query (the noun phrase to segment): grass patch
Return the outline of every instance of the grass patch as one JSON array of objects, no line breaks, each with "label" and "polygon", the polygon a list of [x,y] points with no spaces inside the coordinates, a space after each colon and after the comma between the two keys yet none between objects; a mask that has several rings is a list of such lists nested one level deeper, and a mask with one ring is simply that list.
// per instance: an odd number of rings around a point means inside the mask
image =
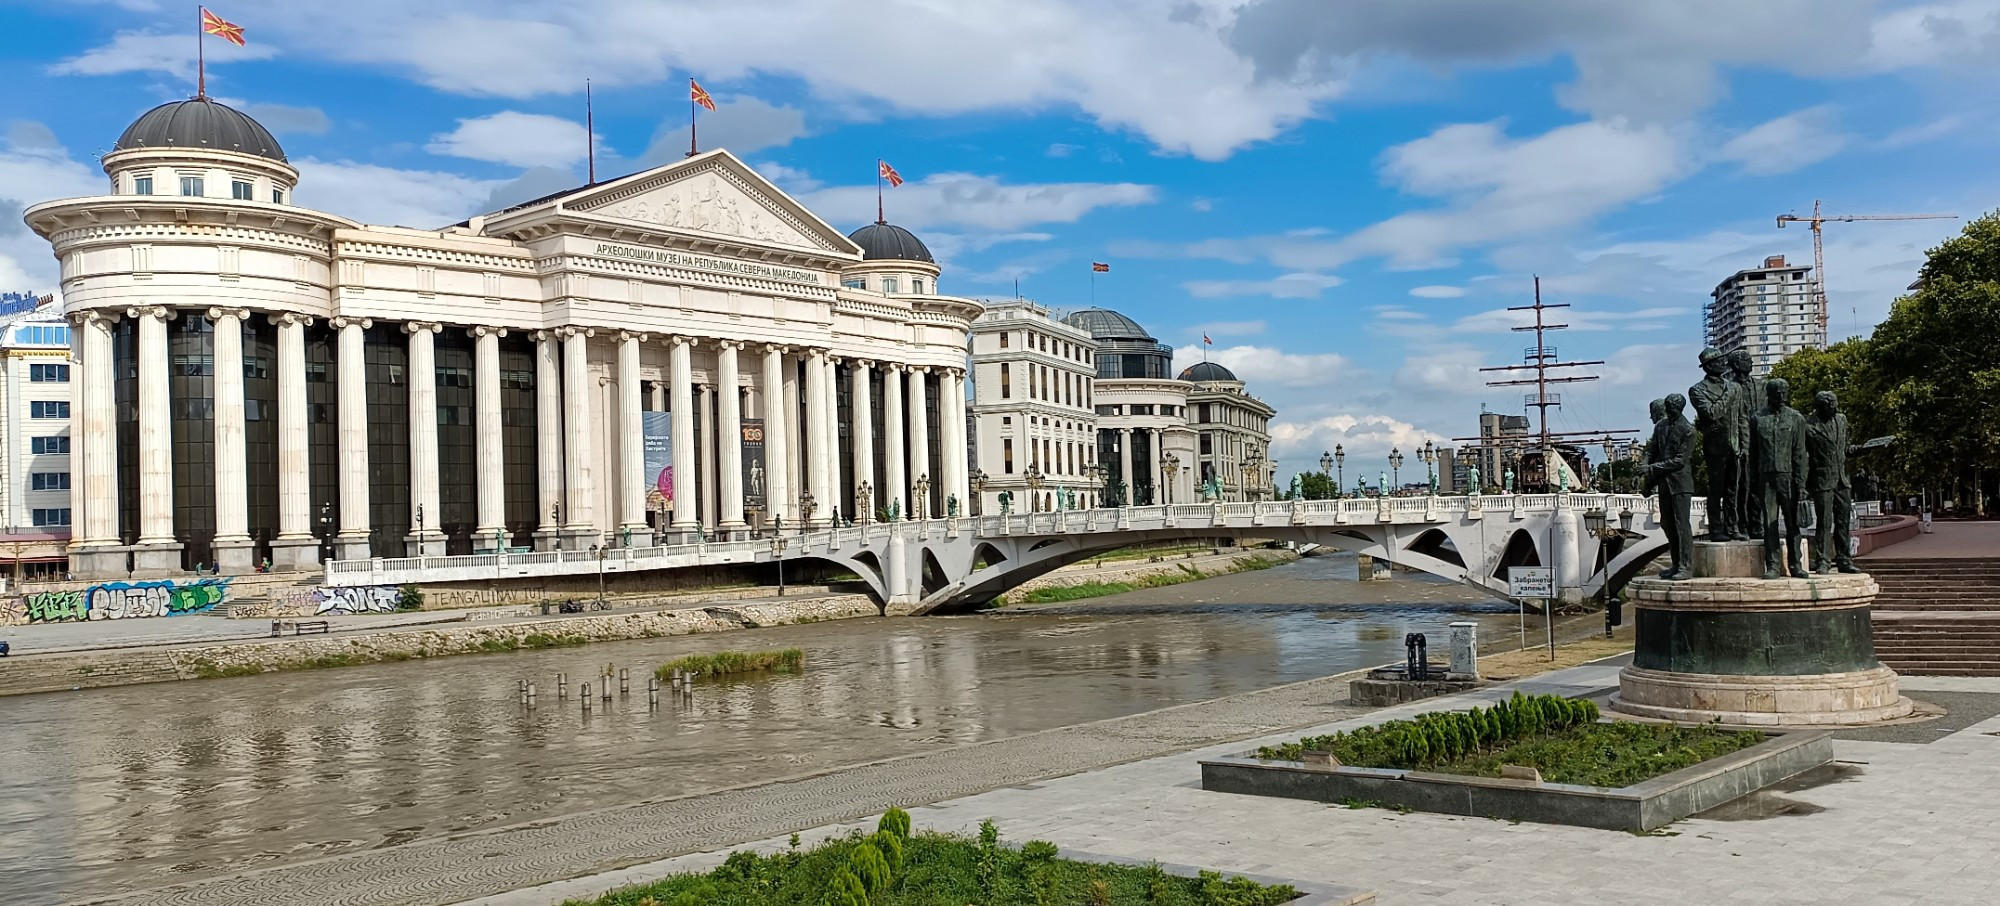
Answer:
[{"label": "grass patch", "polygon": [[1534,766],[1548,782],[1620,788],[1763,742],[1762,732],[1722,730],[1716,727],[1617,722],[1600,724],[1594,703],[1551,695],[1523,696],[1518,692],[1490,708],[1475,708],[1467,712],[1428,712],[1417,717],[1258,749],[1257,757],[1298,761],[1307,750],[1329,751],[1342,765],[1360,767],[1421,770],[1497,778],[1503,765]]},{"label": "grass patch", "polygon": [[904,814],[899,825],[886,816],[877,832],[865,835],[859,830],[802,851],[794,834],[792,850],[765,857],[749,851],[733,852],[722,866],[710,872],[681,874],[588,900],[570,900],[565,906],[791,906],[828,903],[867,906],[929,906],[976,903],[985,906],[1040,906],[1044,904],[1091,904],[1095,906],[1277,906],[1300,895],[1286,885],[1264,885],[1207,871],[1194,878],[1170,875],[1158,867],[1090,863],[1058,858],[1054,844],[1031,840],[1017,848],[1002,844],[991,821],[984,823],[978,838],[931,833],[911,834]]},{"label": "grass patch", "polygon": [[665,663],[656,669],[656,676],[663,681],[668,681],[675,672],[685,671],[699,678],[757,672],[797,672],[803,669],[804,652],[797,648],[751,652],[729,651],[684,656]]},{"label": "grass patch", "polygon": [[1141,589],[1170,586],[1232,573],[1265,569],[1278,565],[1279,560],[1261,555],[1251,555],[1232,559],[1227,565],[1208,572],[1187,563],[1174,563],[1171,568],[1164,568],[1119,581],[1088,580],[1077,584],[1044,587],[1024,593],[1020,599],[1021,603],[1036,604],[1065,602],[1125,593]]}]

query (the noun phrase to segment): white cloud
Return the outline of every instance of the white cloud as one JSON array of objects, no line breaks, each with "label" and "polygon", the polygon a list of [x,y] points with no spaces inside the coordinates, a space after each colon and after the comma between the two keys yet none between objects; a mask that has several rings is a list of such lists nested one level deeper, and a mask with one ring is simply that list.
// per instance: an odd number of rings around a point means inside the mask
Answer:
[{"label": "white cloud", "polygon": [[508,180],[480,180],[442,171],[404,170],[347,161],[326,161],[308,158],[294,162],[301,174],[296,200],[300,204],[368,223],[436,229],[481,212],[496,189],[506,184]]},{"label": "white cloud", "polygon": [[48,244],[22,222],[22,211],[30,205],[61,198],[101,195],[106,192],[105,177],[98,168],[74,159],[45,125],[34,121],[14,121],[7,126],[5,147],[0,149],[0,290],[48,293],[58,289],[59,268]]},{"label": "white cloud", "polygon": [[[1305,420],[1284,419],[1282,414],[1270,424],[1273,452],[1286,474],[1318,469],[1318,457],[1339,444],[1346,458],[1342,472],[1349,488],[1357,478],[1366,475],[1371,485],[1375,483],[1374,472],[1378,469],[1387,472],[1385,456],[1395,447],[1407,452],[1421,447],[1426,440],[1439,441],[1439,436],[1393,416],[1371,413],[1334,415]],[[1281,483],[1290,479],[1281,476]]]},{"label": "white cloud", "polygon": [[[58,75],[109,75],[133,72],[160,72],[191,80],[196,76],[197,53],[188,38],[192,35],[120,32],[110,42],[53,65],[49,72]],[[212,79],[215,75],[217,67],[231,63],[270,59],[278,55],[277,47],[269,43],[253,42],[243,47],[223,45],[208,55],[208,70]]]},{"label": "white cloud", "polygon": [[1341,277],[1324,274],[1300,272],[1284,274],[1274,278],[1261,280],[1199,280],[1184,282],[1181,286],[1194,298],[1217,298],[1247,296],[1264,296],[1296,299],[1317,298],[1327,289],[1340,285],[1345,282]]},{"label": "white cloud", "polygon": [[1429,285],[1414,287],[1408,291],[1410,296],[1427,299],[1444,299],[1461,298],[1468,294],[1464,287],[1441,285]]},{"label": "white cloud", "polygon": [[1198,198],[1193,200],[1189,204],[1189,208],[1194,211],[1200,213],[1205,213],[1210,212],[1213,208],[1213,203],[1210,199],[1204,198]]},{"label": "white cloud", "polygon": [[[887,211],[889,221],[910,228],[945,226],[1011,231],[1038,224],[1074,222],[1097,208],[1151,204],[1159,195],[1155,186],[1127,183],[1072,183],[1006,184],[998,177],[964,173],[937,173],[888,190]],[[835,223],[874,221],[877,201],[875,185],[839,186],[803,193],[799,200],[817,213]]]},{"label": "white cloud", "polygon": [[[770,148],[783,146],[809,133],[803,112],[795,107],[772,104],[755,97],[717,94],[717,110],[702,112],[697,131],[700,148],[706,150],[724,148],[739,156]],[[684,117],[671,117],[661,121],[638,164],[652,166],[680,158],[689,146],[689,127]]]},{"label": "white cloud", "polygon": [[1791,172],[1834,156],[1848,144],[1849,137],[1838,131],[1838,114],[1831,105],[1820,105],[1772,119],[1737,135],[1724,144],[1718,153],[1719,159],[1738,163],[1745,174],[1772,175]]},{"label": "white cloud", "polygon": [[1069,157],[1082,147],[1078,145],[1063,143],[1052,143],[1046,149],[1045,156],[1053,158],[1065,158]]},{"label": "white cloud", "polygon": [[1913,5],[1890,12],[1873,22],[1867,63],[1882,70],[1922,67],[1945,67],[1969,65],[1989,69],[2000,56],[2000,4],[1990,0],[1948,0],[1944,2]]},{"label": "white cloud", "polygon": [[253,102],[241,105],[239,109],[272,131],[280,133],[323,134],[331,129],[331,121],[327,114],[319,108],[315,107]]},{"label": "white cloud", "polygon": [[960,255],[979,252],[998,245],[1029,242],[1047,242],[1054,238],[1054,234],[1045,232],[1024,231],[1005,233],[962,233],[928,232],[921,238],[941,264],[947,264]]},{"label": "white cloud", "polygon": [[[1334,353],[1290,353],[1276,348],[1251,345],[1210,347],[1205,360],[1220,364],[1234,372],[1255,394],[1258,385],[1300,387],[1326,386],[1346,374],[1351,369],[1351,361],[1345,356]],[[1205,359],[1200,345],[1196,343],[1176,349],[1173,367],[1176,372]]]},{"label": "white cloud", "polygon": [[504,111],[484,116],[459,120],[454,131],[434,135],[425,148],[429,153],[521,167],[567,167],[583,161],[588,151],[586,136],[581,124],[565,118],[514,111]]}]

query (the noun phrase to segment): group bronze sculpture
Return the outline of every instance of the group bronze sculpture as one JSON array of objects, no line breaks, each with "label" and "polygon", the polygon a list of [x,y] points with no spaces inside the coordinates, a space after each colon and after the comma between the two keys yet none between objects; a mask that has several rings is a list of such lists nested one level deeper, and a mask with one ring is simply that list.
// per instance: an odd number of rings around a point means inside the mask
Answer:
[{"label": "group bronze sculpture", "polygon": [[1758,382],[1751,375],[1752,360],[1744,349],[1725,354],[1710,347],[1699,355],[1705,378],[1689,390],[1698,420],[1692,425],[1685,419],[1679,394],[1652,403],[1654,430],[1646,446],[1646,492],[1658,491],[1662,526],[1667,536],[1672,564],[1661,576],[1670,579],[1687,579],[1692,538],[1688,514],[1694,487],[1692,461],[1697,434],[1706,477],[1707,541],[1750,541],[1753,527],[1760,528],[1765,564],[1763,579],[1810,576],[1801,555],[1802,503],[1810,502],[1816,515],[1811,571],[1857,573],[1850,554],[1851,484],[1846,471],[1849,426],[1833,392],[1817,393],[1810,419],[1789,405],[1789,385],[1781,378]]}]

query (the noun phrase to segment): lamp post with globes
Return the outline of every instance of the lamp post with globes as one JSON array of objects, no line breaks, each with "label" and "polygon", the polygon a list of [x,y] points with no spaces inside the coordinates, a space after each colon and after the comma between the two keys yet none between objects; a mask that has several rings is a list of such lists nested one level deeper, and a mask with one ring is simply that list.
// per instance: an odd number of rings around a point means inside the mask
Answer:
[{"label": "lamp post with globes", "polygon": [[1612,439],[1608,438],[1603,441],[1602,449],[1604,454],[1603,458],[1605,477],[1603,490],[1607,493],[1617,493],[1617,488],[1615,472],[1614,447]]},{"label": "lamp post with globes", "polygon": [[931,483],[927,472],[920,475],[915,484],[915,499],[913,500],[910,514],[912,519],[928,520],[931,509],[930,493]]},{"label": "lamp post with globes", "polygon": [[1260,484],[1261,466],[1263,459],[1261,453],[1252,452],[1247,456],[1242,465],[1243,476],[1242,481],[1243,500],[1250,503],[1256,499],[1253,495],[1253,488]]},{"label": "lamp post with globes", "polygon": [[1181,467],[1179,454],[1169,454],[1166,460],[1161,466],[1165,482],[1163,489],[1162,502],[1166,504],[1173,504],[1172,491],[1177,474]]},{"label": "lamp post with globes", "polygon": [[861,514],[863,526],[868,525],[872,517],[872,484],[867,480],[863,480],[856,489],[856,505]]},{"label": "lamp post with globes", "polygon": [[1024,474],[1024,478],[1031,491],[1030,496],[1030,510],[1031,514],[1039,511],[1039,504],[1040,500],[1039,491],[1044,486],[1045,474],[1039,469],[1038,465],[1030,465]]},{"label": "lamp post with globes", "polygon": [[988,482],[988,475],[982,469],[974,468],[969,476],[970,485],[974,495],[972,503],[972,516],[983,516],[983,494]]},{"label": "lamp post with globes", "polygon": [[1437,460],[1437,451],[1433,441],[1427,440],[1419,453],[1420,459],[1426,463],[1427,470],[1428,494],[1435,497],[1437,490],[1437,473],[1435,468]]},{"label": "lamp post with globes", "polygon": [[1345,456],[1343,446],[1337,442],[1333,452],[1335,467],[1335,498],[1343,497],[1344,493],[1344,462]]},{"label": "lamp post with globes", "polygon": [[1400,468],[1404,461],[1404,457],[1399,448],[1393,447],[1388,457],[1388,462],[1392,470],[1392,484],[1390,489],[1385,489],[1385,496],[1400,488],[1400,478],[1399,474]]}]

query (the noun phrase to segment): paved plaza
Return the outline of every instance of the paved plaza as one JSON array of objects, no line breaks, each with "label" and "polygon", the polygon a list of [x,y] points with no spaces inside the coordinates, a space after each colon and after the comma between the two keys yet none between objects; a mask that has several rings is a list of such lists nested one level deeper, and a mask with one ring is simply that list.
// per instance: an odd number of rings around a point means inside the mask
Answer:
[{"label": "paved plaza", "polygon": [[[1772,817],[1745,819],[1690,818],[1650,835],[1337,806],[1303,801],[1206,793],[1199,788],[1198,760],[1299,736],[1300,730],[1218,745],[945,801],[912,810],[919,828],[973,833],[982,819],[993,818],[1007,840],[1047,839],[1069,849],[1375,889],[1383,904],[1703,904],[1740,902],[1842,904],[1988,904],[2000,898],[2000,763],[2000,718],[1970,704],[2000,702],[2000,680],[1980,678],[1904,678],[1904,688],[1918,699],[1931,691],[1973,710],[1978,722],[1940,721],[1846,734],[1836,740],[1836,781],[1807,789],[1764,795],[1759,808],[1716,811],[1782,812]],[[711,852],[473,901],[480,906],[539,906],[678,871],[718,865],[724,852]],[[1617,667],[1600,663],[1454,698],[1460,707],[1510,691],[1599,694],[1615,686]],[[1439,707],[1434,700],[1310,728],[1311,733],[1343,729]],[[817,828],[808,840],[867,823]],[[779,850],[786,840],[773,836],[756,847]]]}]

